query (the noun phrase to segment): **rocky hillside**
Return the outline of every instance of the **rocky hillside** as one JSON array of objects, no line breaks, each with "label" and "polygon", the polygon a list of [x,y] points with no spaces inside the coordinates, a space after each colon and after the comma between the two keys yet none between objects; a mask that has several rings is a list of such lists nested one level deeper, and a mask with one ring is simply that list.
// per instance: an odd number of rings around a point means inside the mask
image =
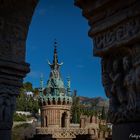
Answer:
[{"label": "rocky hillside", "polygon": [[109,103],[108,99],[106,99],[102,97],[97,97],[91,98],[87,97],[79,96],[81,104],[89,105],[89,106],[93,107],[94,106],[101,107],[105,106],[103,107],[108,108],[109,104]]}]

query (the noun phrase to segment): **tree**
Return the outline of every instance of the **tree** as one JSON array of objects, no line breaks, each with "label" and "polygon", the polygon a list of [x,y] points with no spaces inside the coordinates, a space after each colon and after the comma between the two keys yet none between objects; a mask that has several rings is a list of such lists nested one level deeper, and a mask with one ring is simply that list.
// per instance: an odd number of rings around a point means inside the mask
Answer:
[{"label": "tree", "polygon": [[19,111],[29,111],[34,114],[38,112],[39,107],[38,102],[38,100],[36,100],[31,96],[27,95],[23,93],[19,94],[19,96],[17,98],[17,105],[16,103],[17,107],[16,109]]},{"label": "tree", "polygon": [[101,119],[105,120],[106,119],[106,115],[104,105],[102,108],[101,115]]},{"label": "tree", "polygon": [[27,82],[25,83],[24,83],[22,88],[20,89],[20,93],[18,97],[17,98],[17,105],[16,103],[17,107],[16,110],[21,111],[29,111],[33,114],[38,113],[39,106],[38,101],[37,99],[36,99],[32,96],[25,94],[25,93],[29,91],[34,92],[35,92],[34,96],[38,95],[39,91],[37,88],[33,89],[32,84],[33,83]]},{"label": "tree", "polygon": [[16,105],[16,110],[21,111],[25,111],[26,105],[25,100],[26,102],[26,95],[24,93],[20,93],[18,97],[17,96]]},{"label": "tree", "polygon": [[26,83],[23,83],[23,89],[25,89],[25,91],[33,91],[32,83],[28,82],[24,82]]},{"label": "tree", "polygon": [[78,92],[75,90],[72,97],[73,101],[73,103],[71,109],[72,119],[72,123],[79,123],[80,121],[80,114],[81,116],[80,107],[80,98],[76,96],[78,95],[76,93]]},{"label": "tree", "polygon": [[34,88],[33,90],[34,96],[38,96],[39,94],[39,89],[38,88]]}]

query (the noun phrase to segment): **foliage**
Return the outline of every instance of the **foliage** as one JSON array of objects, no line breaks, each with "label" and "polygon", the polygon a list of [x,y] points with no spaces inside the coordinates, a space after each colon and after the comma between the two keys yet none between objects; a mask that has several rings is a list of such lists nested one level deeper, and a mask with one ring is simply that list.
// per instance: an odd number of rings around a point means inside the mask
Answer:
[{"label": "foliage", "polygon": [[104,105],[102,108],[101,115],[101,119],[105,120],[106,119],[106,115]]},{"label": "foliage", "polygon": [[99,130],[102,131],[110,131],[110,128],[107,127],[107,125],[103,125],[99,124]]},{"label": "foliage", "polygon": [[17,110],[20,111],[28,111],[32,113],[37,113],[39,108],[38,101],[39,100],[34,99],[34,97],[27,95],[23,93],[21,93],[17,98]]},{"label": "foliage", "polygon": [[24,124],[17,125],[13,128],[17,129],[19,128],[23,127],[21,128],[26,128],[30,126],[30,124],[26,123],[22,123]]},{"label": "foliage", "polygon": [[30,137],[34,135],[34,126],[35,128],[34,124],[30,124],[24,123],[25,124],[21,124],[16,126],[12,128],[12,140],[24,140],[28,138],[26,137]]},{"label": "foliage", "polygon": [[23,83],[23,89],[25,89],[25,91],[33,91],[32,83],[28,82],[24,82],[26,83]]},{"label": "foliage", "polygon": [[21,114],[19,115],[15,113],[14,112],[13,121],[26,121],[27,116],[26,118],[26,116]]},{"label": "foliage", "polygon": [[39,89],[38,88],[34,88],[33,90],[34,96],[38,96],[39,94]]},{"label": "foliage", "polygon": [[80,113],[81,115],[80,108],[80,100],[78,96],[77,98],[76,92],[77,91],[75,91],[72,97],[73,101],[73,103],[71,109],[72,119],[72,123],[79,123],[80,121]]},{"label": "foliage", "polygon": [[[39,108],[38,101],[39,100],[35,99],[35,95],[37,95],[38,91],[37,88],[33,89],[32,84],[33,83],[27,82],[25,83],[24,83],[22,88],[21,88],[19,96],[17,98],[17,111],[28,111],[34,114],[37,113]],[[28,92],[26,91],[31,92],[35,91],[35,94],[34,96],[28,95],[24,93]]]},{"label": "foliage", "polygon": [[83,115],[92,116],[94,116],[92,115],[97,116],[97,111],[95,110],[90,110],[85,108],[81,108],[81,114]]},{"label": "foliage", "polygon": [[73,98],[73,102],[71,110],[72,118],[72,123],[79,123],[80,121],[80,117],[81,115],[94,116],[98,116],[100,120],[101,119],[105,120],[106,118],[106,114],[104,106],[103,105],[102,109],[98,109],[97,106],[98,100],[95,100],[95,102],[92,102],[92,104],[90,108],[88,108],[84,105],[80,104],[80,98],[78,97],[77,96],[75,92],[77,91],[75,91],[72,97]]}]

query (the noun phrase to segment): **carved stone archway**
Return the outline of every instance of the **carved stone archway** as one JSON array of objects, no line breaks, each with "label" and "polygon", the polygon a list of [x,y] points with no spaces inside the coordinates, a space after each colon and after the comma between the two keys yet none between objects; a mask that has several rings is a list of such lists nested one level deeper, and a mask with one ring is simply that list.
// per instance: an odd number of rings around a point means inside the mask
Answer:
[{"label": "carved stone archway", "polygon": [[[89,24],[91,28],[89,32],[89,36],[93,39],[94,45],[94,55],[102,57],[102,73],[103,85],[105,89],[106,94],[110,100],[110,116],[109,120],[114,123],[113,132],[113,140],[127,140],[131,132],[133,134],[140,132],[140,114],[139,105],[140,99],[139,95],[140,91],[139,85],[140,85],[140,27],[140,0],[130,0],[124,1],[120,0],[116,1],[108,0],[75,0],[75,4],[82,9],[82,15],[89,20]],[[0,136],[1,140],[10,140],[11,129],[12,125],[12,115],[15,108],[15,102],[16,96],[19,92],[24,77],[29,71],[29,64],[25,63],[25,44],[28,30],[34,10],[37,4],[38,0],[0,0],[0,109],[1,109],[0,113],[5,112],[5,108],[11,112],[8,120],[4,121],[3,117],[0,118]],[[122,69],[113,68],[117,65]],[[127,97],[127,100],[123,97]]]}]

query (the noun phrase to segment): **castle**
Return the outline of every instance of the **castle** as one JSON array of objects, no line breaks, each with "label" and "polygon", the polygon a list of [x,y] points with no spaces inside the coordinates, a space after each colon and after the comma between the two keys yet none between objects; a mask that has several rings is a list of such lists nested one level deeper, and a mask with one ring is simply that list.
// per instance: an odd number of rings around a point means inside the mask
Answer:
[{"label": "castle", "polygon": [[47,85],[45,89],[43,87],[43,79],[40,80],[41,85],[39,99],[40,106],[41,108],[41,127],[37,127],[36,130],[36,139],[43,140],[90,140],[94,140],[102,136],[103,138],[107,137],[110,133],[103,132],[103,133],[99,135],[99,119],[93,116],[90,118],[86,116],[81,116],[80,124],[71,124],[70,122],[71,116],[71,112],[72,100],[70,86],[70,79],[68,76],[67,83],[67,88],[65,88],[64,83],[61,76],[60,69],[60,67],[64,64],[62,63],[58,63],[57,48],[57,44],[55,41],[54,46],[54,52],[53,61],[52,65],[48,60],[48,63],[51,69],[49,78],[47,82]]}]

